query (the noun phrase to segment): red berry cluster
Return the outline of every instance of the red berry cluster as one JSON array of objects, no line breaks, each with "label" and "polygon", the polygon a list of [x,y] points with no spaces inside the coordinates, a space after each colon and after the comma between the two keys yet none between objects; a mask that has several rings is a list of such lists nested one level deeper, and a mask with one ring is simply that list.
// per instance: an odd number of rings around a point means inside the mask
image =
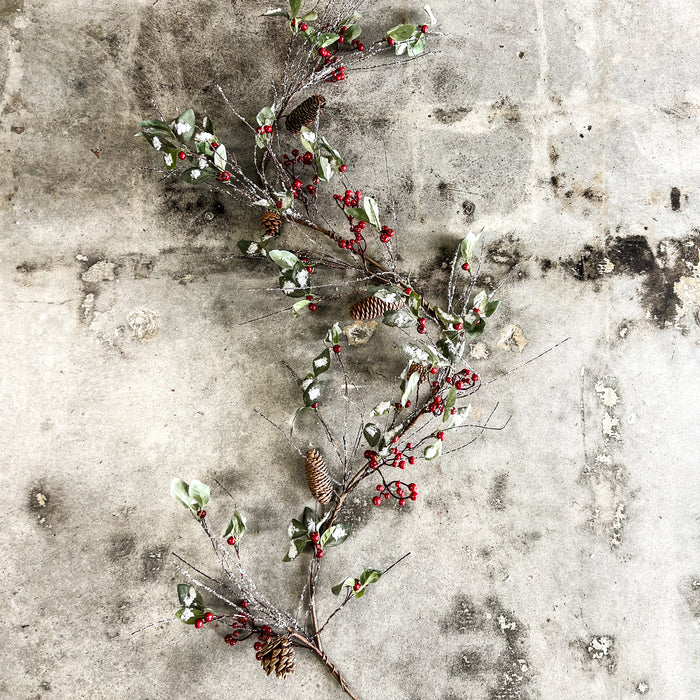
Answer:
[{"label": "red berry cluster", "polygon": [[324,554],[324,550],[322,548],[320,544],[320,536],[318,532],[312,532],[309,536],[314,547],[314,556],[317,558],[322,558]]},{"label": "red berry cluster", "polygon": [[427,319],[424,317],[419,317],[418,319],[417,332],[420,334],[426,334],[427,332]]},{"label": "red berry cluster", "polygon": [[298,199],[304,195],[315,197],[320,180],[315,174],[312,179],[312,183],[305,185],[297,175],[297,165],[301,166],[302,171],[308,166],[313,165],[313,154],[308,152],[301,155],[298,149],[293,149],[291,157],[287,154],[283,154],[283,165],[285,169],[293,179],[290,186],[294,199]]},{"label": "red berry cluster", "polygon": [[[346,80],[345,70],[345,66],[340,65],[334,69],[330,77],[326,79],[326,82],[337,82]],[[320,48],[318,54],[324,59],[323,64],[325,66],[333,65],[338,63],[338,56],[332,56],[331,52],[326,48]],[[324,66],[319,66],[316,70],[320,70]],[[342,35],[339,39],[343,39]]]},{"label": "red berry cluster", "polygon": [[268,135],[273,133],[274,129],[272,125],[266,125],[258,127],[257,132],[260,135],[266,134]]},{"label": "red berry cluster", "polygon": [[391,238],[395,235],[395,231],[384,224],[381,229],[380,239],[382,243],[388,243]]},{"label": "red berry cluster", "polygon": [[[379,494],[373,498],[374,505],[379,506],[382,501],[382,497],[387,500],[393,497],[399,500],[399,506],[405,506],[407,497],[414,502],[418,499],[417,485],[414,483],[407,484],[398,480],[386,483],[376,485]],[[409,493],[405,492],[407,488]]]},{"label": "red berry cluster", "polygon": [[456,389],[459,391],[467,390],[472,388],[479,382],[480,378],[478,374],[468,369],[464,369],[454,375],[452,381]]},{"label": "red berry cluster", "polygon": [[[260,652],[264,645],[270,638],[272,635],[272,630],[269,626],[265,625],[260,628],[260,633],[258,636],[258,641],[254,645],[254,649],[256,652]],[[255,658],[259,661],[261,660],[262,656],[258,653]]]},{"label": "red berry cluster", "polygon": [[[354,218],[346,213],[346,217],[348,221],[351,233],[354,233],[354,239],[338,239],[338,246],[343,249],[347,249],[354,253],[362,255],[366,249],[366,242],[362,233],[367,226],[367,222],[361,221],[354,223]],[[339,207],[345,212],[345,208],[351,208],[358,207],[363,194],[359,191],[354,191],[347,189],[343,195],[339,194],[334,194],[334,199]],[[346,166],[341,166],[341,170],[345,167]]]},{"label": "red berry cluster", "polygon": [[[254,634],[255,628],[253,623],[247,615],[239,615],[231,626],[233,631],[225,636],[224,641],[231,646],[235,646],[237,642],[248,638]],[[245,635],[241,639],[241,634]],[[248,623],[250,623],[250,627],[248,627]]]}]

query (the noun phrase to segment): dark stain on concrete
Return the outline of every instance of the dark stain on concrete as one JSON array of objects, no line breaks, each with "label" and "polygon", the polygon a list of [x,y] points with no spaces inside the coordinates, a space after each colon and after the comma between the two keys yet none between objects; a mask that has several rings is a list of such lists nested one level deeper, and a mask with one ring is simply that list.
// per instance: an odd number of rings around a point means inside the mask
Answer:
[{"label": "dark stain on concrete", "polygon": [[6,20],[10,19],[15,15],[17,11],[22,9],[24,5],[24,0],[0,0],[0,20]]},{"label": "dark stain on concrete", "polygon": [[136,537],[130,534],[115,534],[110,539],[107,555],[112,562],[119,562],[133,554],[136,548]]},{"label": "dark stain on concrete", "polygon": [[521,261],[522,255],[519,249],[519,240],[509,233],[508,235],[495,241],[486,248],[487,255],[487,259],[498,264],[511,268]]},{"label": "dark stain on concrete", "polygon": [[670,193],[670,197],[671,207],[673,211],[679,211],[681,208],[681,193],[678,187],[672,187]]},{"label": "dark stain on concrete", "polygon": [[462,203],[462,209],[465,216],[469,222],[473,221],[476,207],[472,201],[468,200],[464,200]]},{"label": "dark stain on concrete", "polygon": [[444,632],[450,632],[460,634],[476,631],[482,631],[488,627],[488,623],[485,610],[469,597],[465,595],[459,595],[451,606],[449,612],[441,621],[441,630]]},{"label": "dark stain on concrete", "polygon": [[160,545],[158,546],[149,548],[141,554],[141,559],[144,581],[155,581],[160,579],[168,552],[168,545]]},{"label": "dark stain on concrete", "polygon": [[509,97],[505,96],[491,106],[492,111],[487,120],[491,123],[497,120],[503,121],[507,125],[514,125],[521,121],[521,115],[519,106],[511,101]]},{"label": "dark stain on concrete", "polygon": [[472,107],[458,107],[447,109],[438,108],[434,110],[434,117],[440,122],[444,124],[452,124],[463,119],[465,117],[472,111]]},{"label": "dark stain on concrete", "polygon": [[452,677],[462,676],[466,678],[475,678],[491,671],[491,665],[479,650],[472,648],[468,648],[458,652],[453,659],[448,669],[448,674]]},{"label": "dark stain on concrete", "polygon": [[506,509],[506,500],[508,488],[508,481],[509,477],[508,472],[503,471],[494,476],[489,492],[489,497],[488,501],[490,506],[495,510],[502,511]]}]

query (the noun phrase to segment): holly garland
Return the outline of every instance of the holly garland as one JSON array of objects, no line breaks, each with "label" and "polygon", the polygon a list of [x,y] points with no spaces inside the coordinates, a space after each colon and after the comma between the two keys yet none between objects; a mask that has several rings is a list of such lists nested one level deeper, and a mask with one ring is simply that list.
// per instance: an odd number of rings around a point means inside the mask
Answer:
[{"label": "holly garland", "polygon": [[[170,494],[190,512],[210,541],[226,580],[225,587],[201,574],[178,556],[175,563],[188,581],[177,586],[178,620],[199,630],[208,625],[221,633],[224,642],[232,647],[250,640],[265,673],[284,678],[295,670],[295,651],[303,647],[318,657],[348,696],[356,698],[342,674],[324,653],[320,633],[351,602],[360,599],[407,555],[382,570],[369,564],[327,589],[340,600],[322,623],[315,603],[321,582],[321,564],[328,550],[352,540],[352,524],[341,519],[348,497],[367,482],[373,485],[367,497],[376,506],[393,501],[401,508],[419,500],[419,488],[407,474],[421,460],[430,461],[471,444],[490,425],[474,423],[469,397],[481,388],[481,378],[464,359],[470,341],[479,337],[500,302],[479,289],[478,235],[470,233],[456,247],[443,306],[428,301],[398,264],[395,243],[398,234],[382,211],[382,197],[364,194],[350,185],[347,162],[320,131],[327,98],[317,91],[301,100],[297,98],[324,83],[342,83],[361,62],[392,54],[392,62],[412,60],[426,51],[430,25],[402,24],[391,28],[377,41],[362,40],[361,18],[355,3],[330,0],[322,13],[301,10],[301,0],[290,0],[288,9],[269,10],[265,16],[285,20],[290,31],[288,55],[271,105],[261,108],[253,123],[238,113],[220,87],[222,97],[253,140],[253,178],[226,148],[207,115],[198,123],[192,108],[172,120],[152,119],[141,122],[139,132],[162,157],[166,173],[192,185],[206,184],[262,211],[260,236],[237,242],[242,258],[264,258],[275,272],[282,297],[297,299],[288,309],[294,317],[316,312],[336,295],[325,292],[337,284],[314,282],[320,270],[332,277],[335,270],[358,272],[352,291],[360,297],[348,310],[353,325],[343,329],[339,321],[332,324],[325,335],[323,349],[311,360],[309,373],[298,379],[300,403],[290,425],[303,411],[313,415],[326,438],[326,453],[311,445],[305,454],[290,441],[304,465],[307,486],[316,503],[290,521],[285,561],[306,560],[308,570],[297,615],[281,610],[262,593],[243,566],[241,545],[247,531],[246,517],[235,509],[221,531],[212,530],[205,509],[211,498],[211,488],[198,481],[173,480]],[[391,393],[370,410],[358,407],[353,425],[346,413],[342,435],[332,429],[334,411],[349,410],[352,378],[344,361],[343,337],[369,339],[380,321],[396,333],[406,364]],[[319,243],[310,250],[289,250],[279,246],[286,226],[331,240],[338,251],[329,253]],[[446,438],[466,428],[477,429],[476,436],[445,452]],[[340,181],[340,191],[326,193],[326,185]],[[333,394],[341,397],[345,408],[334,407]],[[282,148],[283,139],[293,139],[291,149]],[[436,22],[432,10],[425,6],[431,25]]]}]

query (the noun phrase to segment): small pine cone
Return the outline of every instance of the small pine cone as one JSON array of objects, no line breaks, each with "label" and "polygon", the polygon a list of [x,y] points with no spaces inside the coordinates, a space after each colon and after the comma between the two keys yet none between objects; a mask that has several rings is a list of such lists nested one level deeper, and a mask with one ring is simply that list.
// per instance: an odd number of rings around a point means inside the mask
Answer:
[{"label": "small pine cone", "polygon": [[328,504],[331,500],[333,496],[333,489],[332,480],[324,458],[317,449],[313,448],[308,450],[305,456],[305,466],[307,483],[312,494],[322,505]]},{"label": "small pine cone", "polygon": [[419,384],[425,382],[427,378],[428,371],[427,367],[415,362],[410,365],[407,375],[409,377],[416,372],[420,374]]},{"label": "small pine cone", "polygon": [[374,296],[370,296],[362,299],[356,303],[351,307],[349,312],[351,317],[356,320],[366,321],[382,317],[387,311],[399,309],[403,304],[402,300],[392,303],[386,302]]},{"label": "small pine cone", "polygon": [[261,226],[265,229],[265,234],[263,234],[263,240],[267,240],[279,235],[280,231],[282,218],[277,212],[271,211],[267,211],[262,215],[261,222]]},{"label": "small pine cone", "polygon": [[268,676],[274,671],[277,677],[285,678],[289,674],[294,673],[295,660],[295,656],[293,644],[288,636],[275,636],[268,640],[259,653],[262,667]]},{"label": "small pine cone", "polygon": [[305,100],[287,115],[286,120],[286,126],[287,130],[294,134],[300,133],[302,126],[310,128],[314,125],[321,109],[325,108],[325,99],[323,95],[313,95]]}]

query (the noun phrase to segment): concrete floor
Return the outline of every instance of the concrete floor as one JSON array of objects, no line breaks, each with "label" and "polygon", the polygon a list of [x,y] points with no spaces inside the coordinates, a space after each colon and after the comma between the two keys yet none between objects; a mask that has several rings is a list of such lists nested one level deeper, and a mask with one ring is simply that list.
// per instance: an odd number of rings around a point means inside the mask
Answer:
[{"label": "concrete floor", "polygon": [[[443,35],[434,44],[440,53],[394,70],[356,72],[344,85],[327,88],[326,133],[347,158],[359,189],[384,196],[386,143],[405,266],[438,299],[444,288],[446,256],[470,225],[485,231],[488,274],[498,281],[518,262],[475,365],[486,379],[498,378],[566,338],[570,340],[539,359],[484,387],[475,406],[510,424],[416,475],[424,495],[406,511],[371,507],[369,486],[352,505],[356,533],[326,565],[324,586],[340,581],[358,561],[381,568],[408,550],[412,555],[329,628],[325,645],[360,698],[473,699],[698,698],[700,593],[698,432],[700,285],[698,266],[700,145],[700,6],[683,0],[486,1],[458,4],[433,0]],[[336,698],[342,694],[315,660],[300,655],[297,673],[284,683],[264,676],[249,649],[226,647],[219,636],[172,623],[131,635],[146,624],[172,616],[177,606],[171,550],[205,567],[213,562],[202,535],[167,493],[172,476],[222,481],[248,516],[250,570],[283,607],[293,608],[304,566],[282,563],[288,521],[309,499],[298,457],[253,408],[284,425],[299,402],[282,360],[301,371],[315,354],[322,329],[345,312],[342,302],[296,321],[285,314],[242,326],[241,322],[286,305],[278,296],[245,290],[271,284],[270,267],[232,259],[236,241],[256,231],[255,215],[210,192],[159,182],[151,153],[133,135],[137,121],[154,114],[151,99],[168,115],[191,106],[210,114],[231,145],[244,141],[213,86],[220,83],[249,118],[269,101],[269,85],[281,58],[281,26],[259,16],[269,2],[167,0],[0,0],[1,105],[0,412],[5,505],[2,530],[2,698]],[[395,373],[390,331],[384,328],[369,346],[347,354],[362,379],[381,388]],[[381,0],[365,9],[368,36],[404,20],[421,21],[420,6]],[[521,353],[497,345],[510,323],[528,340]],[[221,517],[228,507],[220,493],[210,511]],[[319,605],[328,613],[333,603],[329,592]]]}]

